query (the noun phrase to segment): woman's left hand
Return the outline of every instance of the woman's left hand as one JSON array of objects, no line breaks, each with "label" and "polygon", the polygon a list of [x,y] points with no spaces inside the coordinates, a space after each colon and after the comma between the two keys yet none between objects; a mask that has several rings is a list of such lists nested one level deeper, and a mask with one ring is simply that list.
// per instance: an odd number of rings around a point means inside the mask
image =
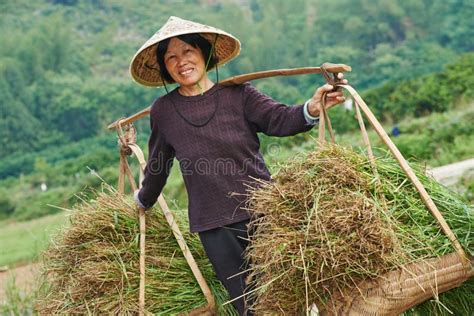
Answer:
[{"label": "woman's left hand", "polygon": [[[317,89],[311,99],[308,105],[308,111],[310,115],[315,117],[319,116],[321,108],[321,101],[323,94],[327,92],[325,102],[325,108],[328,109],[335,105],[345,102],[345,98],[342,91],[331,91],[335,88],[329,84],[325,84]],[[339,72],[338,77],[341,81],[342,84],[346,84],[349,82],[345,79],[343,79],[343,74]]]}]

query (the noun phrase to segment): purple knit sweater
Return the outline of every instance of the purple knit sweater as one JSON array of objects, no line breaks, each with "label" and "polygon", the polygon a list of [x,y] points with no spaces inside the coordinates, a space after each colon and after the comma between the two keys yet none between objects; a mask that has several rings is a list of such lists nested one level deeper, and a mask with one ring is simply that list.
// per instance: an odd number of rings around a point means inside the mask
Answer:
[{"label": "purple knit sweater", "polygon": [[[141,190],[137,196],[144,206],[150,207],[155,203],[165,184],[175,156],[179,162],[189,199],[189,214],[190,230],[195,233],[238,222],[250,218],[249,214],[242,207],[245,203],[246,183],[252,185],[252,178],[270,180],[270,175],[259,149],[260,144],[256,133],[261,132],[271,136],[288,136],[310,130],[312,126],[308,125],[304,117],[302,105],[288,107],[261,93],[248,83],[242,85],[228,86],[215,85],[202,95],[192,96],[182,96],[176,89],[155,101],[151,108],[150,119],[152,132],[149,141],[149,157]],[[209,120],[208,124],[198,127],[189,124],[186,120],[196,125],[201,125]]]}]

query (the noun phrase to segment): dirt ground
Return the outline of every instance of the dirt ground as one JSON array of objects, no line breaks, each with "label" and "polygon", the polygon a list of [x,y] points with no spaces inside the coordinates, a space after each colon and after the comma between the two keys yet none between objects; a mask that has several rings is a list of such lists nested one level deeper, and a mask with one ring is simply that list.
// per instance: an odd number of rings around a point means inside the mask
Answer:
[{"label": "dirt ground", "polygon": [[27,293],[31,291],[34,286],[37,286],[37,280],[39,275],[40,267],[40,263],[33,263],[31,264],[25,265],[6,270],[7,271],[0,270],[0,302],[4,300],[6,296],[6,288],[8,283],[14,280],[15,282],[16,288]]}]

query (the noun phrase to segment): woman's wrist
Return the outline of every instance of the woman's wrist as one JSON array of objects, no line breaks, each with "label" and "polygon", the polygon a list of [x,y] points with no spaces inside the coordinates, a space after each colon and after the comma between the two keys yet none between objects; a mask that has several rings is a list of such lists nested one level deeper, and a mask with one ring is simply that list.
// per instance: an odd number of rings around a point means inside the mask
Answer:
[{"label": "woman's wrist", "polygon": [[136,204],[139,208],[146,209],[147,209],[143,204],[140,199],[139,196],[139,190],[135,190],[134,193],[134,200]]},{"label": "woman's wrist", "polygon": [[316,102],[312,99],[308,99],[310,100],[306,101],[305,106],[306,107],[308,116],[313,120],[318,118],[320,113],[320,110],[318,104],[320,102]]},{"label": "woman's wrist", "polygon": [[319,118],[318,116],[314,116],[309,113],[309,104],[311,100],[310,98],[308,101],[306,101],[303,107],[303,112],[306,122],[310,125],[314,125],[318,123],[319,122]]}]

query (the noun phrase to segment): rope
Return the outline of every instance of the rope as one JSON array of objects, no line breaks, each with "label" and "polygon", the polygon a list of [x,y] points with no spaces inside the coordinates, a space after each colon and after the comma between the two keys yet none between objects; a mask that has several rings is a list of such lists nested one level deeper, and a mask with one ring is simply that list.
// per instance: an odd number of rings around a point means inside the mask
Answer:
[{"label": "rope", "polygon": [[327,113],[326,104],[326,100],[327,92],[324,92],[321,98],[321,104],[319,126],[319,142],[322,143],[326,141],[325,138],[325,129],[327,123],[327,125],[328,131],[330,135],[331,142],[334,144],[335,142],[335,138],[331,122]]},{"label": "rope", "polygon": [[178,115],[187,123],[192,126],[197,128],[206,126],[215,116],[216,113],[218,109],[219,103],[219,99],[218,95],[219,89],[218,87],[214,95],[214,109],[210,116],[203,122],[199,123],[195,123],[190,120],[183,115],[178,109],[178,108],[173,100],[172,96],[169,97],[170,102],[172,103],[173,107]]}]

